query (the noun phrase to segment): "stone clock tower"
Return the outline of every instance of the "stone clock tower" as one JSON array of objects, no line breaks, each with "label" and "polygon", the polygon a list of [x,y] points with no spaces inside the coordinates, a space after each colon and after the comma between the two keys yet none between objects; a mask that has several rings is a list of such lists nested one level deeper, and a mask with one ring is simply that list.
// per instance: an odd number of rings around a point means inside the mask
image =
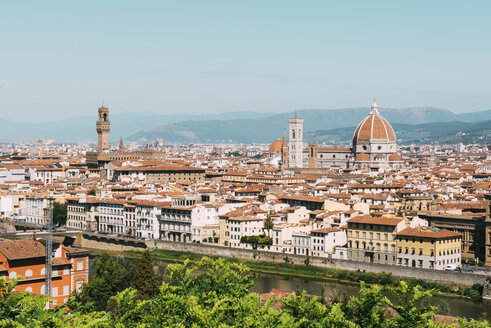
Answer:
[{"label": "stone clock tower", "polygon": [[110,124],[109,117],[108,108],[103,105],[98,108],[99,119],[96,123],[96,129],[98,136],[98,154],[101,154],[108,150],[109,150],[109,140]]}]

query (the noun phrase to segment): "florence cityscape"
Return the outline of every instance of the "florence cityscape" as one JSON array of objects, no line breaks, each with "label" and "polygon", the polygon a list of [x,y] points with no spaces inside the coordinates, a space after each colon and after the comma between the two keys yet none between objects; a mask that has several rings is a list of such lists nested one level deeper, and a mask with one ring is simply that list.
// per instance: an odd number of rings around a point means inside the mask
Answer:
[{"label": "florence cityscape", "polygon": [[0,327],[491,327],[491,77],[489,2],[416,1],[410,2],[259,1],[237,2],[212,0],[181,2],[160,1],[67,3],[59,1],[2,4],[1,34],[0,103],[3,116],[0,128]]}]

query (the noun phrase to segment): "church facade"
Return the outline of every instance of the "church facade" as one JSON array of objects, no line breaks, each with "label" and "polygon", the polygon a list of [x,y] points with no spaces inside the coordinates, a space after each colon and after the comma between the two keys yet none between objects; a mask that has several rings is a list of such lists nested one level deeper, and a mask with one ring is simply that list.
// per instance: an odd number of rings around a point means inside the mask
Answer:
[{"label": "church facade", "polygon": [[343,168],[358,168],[374,170],[389,169],[396,168],[402,165],[402,158],[397,152],[397,145],[395,132],[388,121],[379,114],[378,107],[374,99],[369,115],[359,123],[354,133],[351,148],[347,147],[334,147],[320,146],[316,143],[309,143],[307,147],[304,147],[303,140],[303,119],[295,117],[289,120],[289,139],[287,142],[285,134],[281,143],[281,166],[282,170],[299,168],[321,169],[335,166]]}]

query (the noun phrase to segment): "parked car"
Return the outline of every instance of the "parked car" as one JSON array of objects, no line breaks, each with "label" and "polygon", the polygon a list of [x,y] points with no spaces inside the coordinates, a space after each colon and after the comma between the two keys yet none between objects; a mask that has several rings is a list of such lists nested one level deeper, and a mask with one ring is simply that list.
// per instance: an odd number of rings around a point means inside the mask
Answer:
[{"label": "parked car", "polygon": [[457,270],[457,266],[455,265],[448,265],[443,269],[446,271],[453,271]]}]

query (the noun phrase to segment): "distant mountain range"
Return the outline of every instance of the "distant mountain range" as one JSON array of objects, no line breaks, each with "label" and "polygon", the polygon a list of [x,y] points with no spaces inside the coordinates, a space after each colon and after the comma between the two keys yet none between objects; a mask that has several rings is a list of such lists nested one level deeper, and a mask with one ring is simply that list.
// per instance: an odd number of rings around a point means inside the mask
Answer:
[{"label": "distant mountain range", "polygon": [[[491,144],[491,120],[482,122],[476,123],[470,123],[461,121],[443,122],[438,122],[418,124],[405,124],[397,123],[391,124],[396,133],[399,144],[422,143],[428,143],[453,144],[462,143],[467,144],[472,143]],[[307,133],[303,138],[307,142],[315,141],[321,143],[340,143],[347,144],[351,143],[355,127],[334,129],[328,130],[320,130]]]},{"label": "distant mountain range", "polygon": [[[291,112],[257,118],[226,120],[186,121],[169,124],[157,125],[139,132],[131,136],[130,139],[139,142],[161,138],[171,143],[202,143],[237,142],[252,143],[269,142],[282,137],[283,133],[288,127],[288,120],[295,114]],[[438,137],[453,133],[457,133],[459,129],[471,128],[472,124],[491,119],[491,110],[472,113],[456,114],[444,109],[423,107],[421,108],[391,109],[380,109],[381,114],[392,124],[397,133],[399,125],[404,132],[423,128],[434,142]],[[324,110],[308,109],[298,111],[297,115],[304,119],[305,141],[330,142],[349,142],[357,124],[368,115],[369,110],[365,108],[349,108],[334,110]],[[409,140],[417,142],[418,134],[410,135],[409,131],[406,136],[401,132],[401,141]],[[440,124],[439,128],[432,126],[418,126],[430,123]],[[423,138],[427,136],[419,134]],[[487,123],[483,122],[485,128]]]},{"label": "distant mountain range", "polygon": [[[8,120],[0,120],[0,142],[7,142],[17,139],[33,138],[54,139],[58,141],[73,142],[71,141],[84,142],[97,142],[97,137],[95,129],[95,123],[97,119],[97,111],[95,111],[93,116],[84,116],[40,123],[30,123]],[[164,115],[148,113],[129,113],[114,115],[110,115],[111,129],[110,136],[111,142],[118,142],[121,136],[125,138],[143,129],[149,128],[157,123],[165,122],[169,124],[188,120],[199,121],[218,119],[230,119],[261,118],[273,115],[273,113],[244,112],[231,112],[215,114],[201,115]]]},{"label": "distant mountain range", "polygon": [[[162,115],[147,113],[130,113],[110,116],[111,124],[111,142],[117,142],[121,136],[128,141],[146,142],[161,138],[167,143],[254,143],[266,143],[282,137],[284,130],[288,129],[288,119],[294,116],[294,112],[276,114],[244,111],[245,112],[231,112],[207,115]],[[393,126],[401,142],[455,142],[459,140],[466,143],[475,141],[488,142],[491,125],[491,110],[470,113],[456,114],[444,109],[429,107],[398,109],[380,108],[380,112]],[[4,120],[0,121],[0,142],[15,141],[11,138],[43,138],[63,141],[96,142],[95,122],[96,115],[42,123],[27,123]],[[305,141],[329,142],[350,142],[355,127],[369,112],[369,108],[346,108],[332,110],[310,109],[299,110],[297,115],[304,119]]]}]

